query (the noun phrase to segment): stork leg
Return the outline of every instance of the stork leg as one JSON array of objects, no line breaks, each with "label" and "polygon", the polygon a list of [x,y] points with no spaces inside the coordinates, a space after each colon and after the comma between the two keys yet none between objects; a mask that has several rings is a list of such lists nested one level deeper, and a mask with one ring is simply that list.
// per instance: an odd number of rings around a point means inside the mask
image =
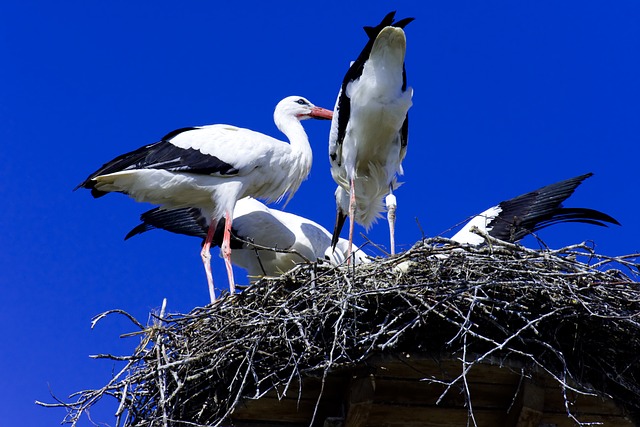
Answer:
[{"label": "stork leg", "polygon": [[215,303],[216,299],[214,285],[210,262],[211,258],[210,250],[215,231],[218,222],[214,219],[212,219],[207,234],[206,238],[201,251],[201,257],[203,262],[208,283],[208,287],[210,296],[211,303]]},{"label": "stork leg", "polygon": [[230,255],[231,257],[231,252],[230,241],[231,235],[232,215],[227,211],[225,218],[225,225],[221,250],[225,263],[227,271],[229,282],[229,287],[231,295],[235,294],[235,284],[232,265]]},{"label": "stork leg", "polygon": [[354,228],[354,220],[356,208],[355,185],[354,178],[351,178],[350,183],[350,192],[349,215],[349,240],[348,244],[347,265],[349,265],[351,261],[352,249],[353,236]]},{"label": "stork leg", "polygon": [[395,255],[395,224],[397,203],[395,195],[393,195],[393,191],[390,187],[390,193],[386,196],[385,200],[387,211],[387,219],[389,224],[390,238],[390,247],[391,255]]}]

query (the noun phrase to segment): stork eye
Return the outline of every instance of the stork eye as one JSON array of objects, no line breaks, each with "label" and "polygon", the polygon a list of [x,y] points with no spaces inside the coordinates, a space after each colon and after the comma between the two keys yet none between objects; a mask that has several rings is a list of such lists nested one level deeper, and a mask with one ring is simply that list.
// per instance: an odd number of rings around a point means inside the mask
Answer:
[{"label": "stork eye", "polygon": [[301,98],[296,101],[295,102],[300,105],[308,105],[308,102],[305,100]]}]

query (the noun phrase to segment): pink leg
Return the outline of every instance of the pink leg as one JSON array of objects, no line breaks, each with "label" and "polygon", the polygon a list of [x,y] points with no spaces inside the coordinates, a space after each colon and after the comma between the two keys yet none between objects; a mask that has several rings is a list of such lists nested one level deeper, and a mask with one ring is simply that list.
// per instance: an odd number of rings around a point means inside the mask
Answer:
[{"label": "pink leg", "polygon": [[212,274],[210,261],[211,259],[210,249],[217,223],[216,219],[212,219],[208,231],[207,236],[203,245],[201,253],[201,257],[203,262],[207,279],[211,303],[214,303],[216,300],[213,277]]},{"label": "pink leg", "polygon": [[353,236],[354,228],[354,217],[356,209],[355,184],[353,177],[351,180],[350,196],[349,213],[349,221],[350,219],[349,228],[349,239],[347,261],[347,265],[349,265],[351,261],[352,249]]},{"label": "pink leg", "polygon": [[225,218],[225,226],[223,238],[223,242],[221,248],[227,271],[229,282],[229,287],[231,295],[235,294],[235,284],[231,260],[230,257],[231,253],[230,242],[231,234],[232,216],[228,211]]}]

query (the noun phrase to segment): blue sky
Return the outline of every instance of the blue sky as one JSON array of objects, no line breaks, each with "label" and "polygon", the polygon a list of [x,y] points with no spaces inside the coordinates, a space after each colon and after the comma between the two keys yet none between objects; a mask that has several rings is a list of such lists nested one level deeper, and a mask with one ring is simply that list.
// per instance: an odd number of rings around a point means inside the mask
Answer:
[{"label": "blue sky", "polygon": [[[377,24],[390,9],[417,19],[406,28],[408,82],[414,89],[404,183],[398,191],[397,243],[400,250],[408,248],[423,235],[433,236],[500,201],[588,171],[596,174],[582,185],[566,206],[596,208],[616,217],[624,226],[605,229],[580,225],[562,225],[539,233],[551,248],[593,239],[601,253],[612,255],[640,252],[637,185],[640,132],[640,3],[635,1],[439,2],[397,1],[342,2],[80,2],[23,1],[3,5],[0,14],[0,136],[4,153],[0,173],[0,269],[0,330],[4,341],[0,361],[5,368],[0,383],[0,418],[5,425],[38,426],[59,424],[65,411],[36,407],[34,400],[50,401],[49,388],[60,398],[82,389],[100,387],[111,377],[112,362],[90,360],[87,355],[101,353],[128,354],[137,341],[118,337],[134,328],[122,318],[110,317],[90,331],[91,317],[113,308],[124,309],[142,321],[167,298],[169,312],[186,312],[209,301],[197,239],[155,231],[126,242],[122,239],[148,207],[118,194],[94,201],[87,191],[70,191],[90,173],[115,156],[153,142],[172,129],[193,125],[229,123],[281,137],[271,119],[274,106],[285,95],[303,95],[318,105],[332,109],[342,77],[367,40],[361,26]],[[327,151],[329,122],[304,122],[314,151],[313,171],[286,209],[332,228],[335,211]],[[113,424],[113,402],[106,402],[92,413],[94,420]],[[375,243],[388,245],[387,228],[383,220],[367,234]],[[222,260],[213,255],[214,277],[223,289],[227,285]]]}]

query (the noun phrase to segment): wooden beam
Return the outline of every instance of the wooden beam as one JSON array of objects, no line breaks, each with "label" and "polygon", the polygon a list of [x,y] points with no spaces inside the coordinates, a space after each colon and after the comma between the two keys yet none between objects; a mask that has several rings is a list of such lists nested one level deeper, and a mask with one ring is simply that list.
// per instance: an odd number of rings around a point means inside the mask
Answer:
[{"label": "wooden beam", "polygon": [[544,414],[544,409],[545,391],[543,386],[528,378],[524,378],[515,401],[508,415],[506,425],[508,427],[539,427]]},{"label": "wooden beam", "polygon": [[375,378],[372,372],[358,375],[354,375],[351,380],[349,388],[346,416],[344,422],[344,427],[360,427],[365,425],[370,413],[375,392]]},{"label": "wooden beam", "polygon": [[343,427],[344,425],[344,418],[342,417],[327,417],[324,421],[323,427]]}]

